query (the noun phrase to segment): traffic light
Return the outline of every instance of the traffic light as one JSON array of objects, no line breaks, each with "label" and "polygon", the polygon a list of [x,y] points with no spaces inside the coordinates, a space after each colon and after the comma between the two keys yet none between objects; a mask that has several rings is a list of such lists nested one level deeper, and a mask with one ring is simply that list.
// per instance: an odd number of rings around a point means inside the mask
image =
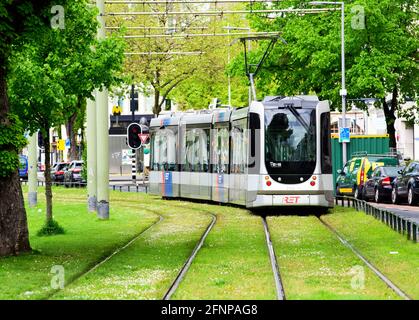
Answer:
[{"label": "traffic light", "polygon": [[138,92],[135,92],[134,84],[133,86],[132,84],[130,99],[130,111],[133,112],[138,111]]},{"label": "traffic light", "polygon": [[142,132],[141,130],[141,126],[136,123],[132,123],[128,126],[127,131],[127,138],[128,146],[132,149],[139,149],[142,145],[141,139],[140,136]]}]

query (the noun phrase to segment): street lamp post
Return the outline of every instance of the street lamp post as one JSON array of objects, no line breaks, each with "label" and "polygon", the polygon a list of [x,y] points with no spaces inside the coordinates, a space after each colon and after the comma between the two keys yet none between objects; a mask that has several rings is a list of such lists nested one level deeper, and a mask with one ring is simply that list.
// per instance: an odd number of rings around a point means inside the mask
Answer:
[{"label": "street lamp post", "polygon": [[[342,72],[341,87],[340,94],[342,98],[342,124],[345,129],[346,125],[346,100],[347,92],[346,88],[345,65],[345,2],[315,1],[311,2],[308,4],[315,5],[341,5],[341,64]],[[342,154],[343,164],[347,163],[347,145],[346,141],[342,141]]]}]

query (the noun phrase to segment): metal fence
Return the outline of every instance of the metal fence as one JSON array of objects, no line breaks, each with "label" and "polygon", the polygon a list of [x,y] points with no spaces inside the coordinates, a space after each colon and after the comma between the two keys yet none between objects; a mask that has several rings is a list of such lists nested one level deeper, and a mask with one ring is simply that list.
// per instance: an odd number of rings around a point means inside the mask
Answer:
[{"label": "metal fence", "polygon": [[[116,183],[116,184],[111,183],[109,186],[113,191],[128,192],[135,192],[148,193],[149,187],[147,181],[146,183],[138,184],[120,184]],[[76,187],[79,188],[86,187],[88,183],[84,182],[72,182],[71,184],[62,182],[52,181],[52,186]],[[45,185],[45,181],[38,181],[36,185],[44,187]],[[27,185],[29,181],[21,181],[22,186],[23,185]],[[123,182],[127,180],[122,180],[119,182]],[[119,181],[115,181],[113,182],[117,182]]]},{"label": "metal fence", "polygon": [[382,208],[378,208],[363,200],[359,200],[355,198],[351,197],[335,197],[336,205],[339,205],[339,203],[344,207],[351,207],[358,211],[362,210],[368,215],[370,215],[386,224],[386,225],[390,227],[401,234],[406,235],[409,240],[413,240],[414,242],[418,242],[418,236],[419,226],[418,222],[410,220],[409,218],[402,217],[395,213]]}]

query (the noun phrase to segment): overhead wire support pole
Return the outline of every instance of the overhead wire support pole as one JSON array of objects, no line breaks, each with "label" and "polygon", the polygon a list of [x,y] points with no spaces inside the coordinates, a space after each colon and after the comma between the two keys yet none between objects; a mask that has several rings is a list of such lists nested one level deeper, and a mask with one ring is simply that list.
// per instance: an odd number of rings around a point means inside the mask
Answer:
[{"label": "overhead wire support pole", "polygon": [[[342,101],[342,124],[343,128],[347,128],[346,121],[346,99],[347,95],[346,82],[346,77],[345,72],[346,74],[345,59],[345,2],[323,1],[313,1],[308,4],[315,5],[333,5],[340,6],[340,8],[334,8],[337,10],[341,10],[341,88],[340,93]],[[346,141],[342,141],[342,158],[344,165],[347,161],[347,145]]]},{"label": "overhead wire support pole", "polygon": [[[108,92],[106,88],[102,86],[101,90],[97,90],[96,97],[96,110],[97,132],[97,215],[99,219],[109,219],[109,143],[108,120]],[[105,9],[104,0],[95,0],[100,14],[98,18],[99,22],[98,39],[102,39],[106,37],[105,28],[105,22],[104,18],[105,14]]]}]

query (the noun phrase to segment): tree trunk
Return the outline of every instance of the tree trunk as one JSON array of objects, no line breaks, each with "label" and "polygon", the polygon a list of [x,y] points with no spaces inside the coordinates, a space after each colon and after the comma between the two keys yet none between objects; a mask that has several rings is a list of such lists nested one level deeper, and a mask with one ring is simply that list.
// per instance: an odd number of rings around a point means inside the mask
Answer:
[{"label": "tree trunk", "polygon": [[[16,171],[11,175],[7,177],[0,177],[0,256],[14,255],[31,250],[29,242],[29,237],[26,214],[22,192],[17,167]],[[7,126],[9,122],[8,118],[9,106],[7,91],[5,60],[0,61],[0,124]]]},{"label": "tree trunk", "polygon": [[156,89],[154,91],[154,102],[153,113],[157,116],[159,115],[161,111],[160,100],[160,91]]},{"label": "tree trunk", "polygon": [[48,125],[47,124],[44,128],[45,134],[45,169],[44,173],[45,177],[45,183],[46,187],[45,191],[46,199],[46,221],[47,223],[51,221],[52,221],[53,217],[52,212],[52,192],[51,187],[52,183],[51,176],[51,169],[50,142],[50,129]]},{"label": "tree trunk", "polygon": [[77,132],[75,132],[74,128],[75,122],[77,118],[77,112],[75,112],[75,113],[71,115],[66,124],[67,137],[70,139],[69,159],[70,161],[74,160],[78,160],[79,158],[77,146]]},{"label": "tree trunk", "polygon": [[386,120],[387,132],[389,135],[389,147],[392,148],[397,148],[396,133],[395,126],[394,126],[396,119],[396,112],[398,104],[397,99],[397,89],[396,87],[393,91],[392,97],[391,106],[389,106],[386,100],[386,98],[383,98],[383,108]]}]

